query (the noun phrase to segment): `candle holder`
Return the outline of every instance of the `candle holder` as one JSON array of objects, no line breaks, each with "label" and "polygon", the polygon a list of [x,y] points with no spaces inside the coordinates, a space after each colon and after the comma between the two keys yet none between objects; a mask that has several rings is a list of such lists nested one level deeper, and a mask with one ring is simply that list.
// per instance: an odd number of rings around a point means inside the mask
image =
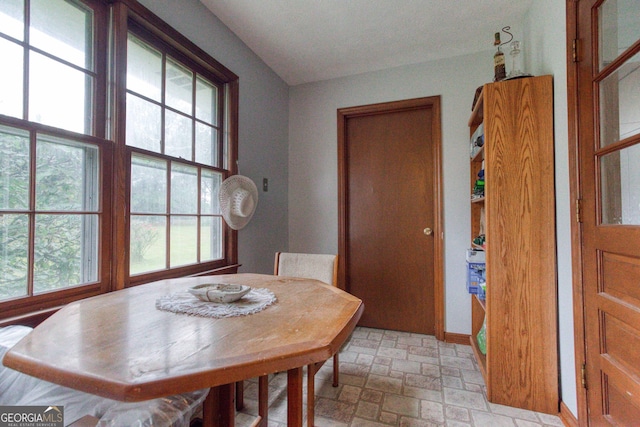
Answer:
[{"label": "candle holder", "polygon": [[511,59],[511,69],[506,78],[514,78],[518,77],[525,76],[525,74],[521,69],[521,56],[520,41],[515,41],[511,42],[511,49],[510,53]]}]

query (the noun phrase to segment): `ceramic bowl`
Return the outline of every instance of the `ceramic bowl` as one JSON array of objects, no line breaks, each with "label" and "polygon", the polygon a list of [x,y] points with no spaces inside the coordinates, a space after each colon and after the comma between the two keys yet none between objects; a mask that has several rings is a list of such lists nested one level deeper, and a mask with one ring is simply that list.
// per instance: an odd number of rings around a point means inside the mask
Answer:
[{"label": "ceramic bowl", "polygon": [[189,288],[189,292],[201,300],[207,302],[228,303],[236,301],[241,298],[251,290],[251,287],[243,285],[233,284],[210,283],[208,284],[202,284]]}]

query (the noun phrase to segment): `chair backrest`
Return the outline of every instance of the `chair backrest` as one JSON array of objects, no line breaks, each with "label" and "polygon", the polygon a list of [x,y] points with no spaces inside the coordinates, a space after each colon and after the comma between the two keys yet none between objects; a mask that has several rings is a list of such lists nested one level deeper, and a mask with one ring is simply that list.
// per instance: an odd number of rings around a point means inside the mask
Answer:
[{"label": "chair backrest", "polygon": [[338,255],[320,254],[288,253],[283,252],[277,252],[275,258],[274,274],[280,276],[299,277],[319,280],[333,286],[337,286],[338,260]]}]

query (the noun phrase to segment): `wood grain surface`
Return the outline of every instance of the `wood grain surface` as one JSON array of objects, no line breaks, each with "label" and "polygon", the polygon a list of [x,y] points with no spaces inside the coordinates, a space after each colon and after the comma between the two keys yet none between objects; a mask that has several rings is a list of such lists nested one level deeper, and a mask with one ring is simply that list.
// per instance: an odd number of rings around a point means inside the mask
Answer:
[{"label": "wood grain surface", "polygon": [[[250,274],[239,274],[164,280],[106,294],[69,304],[40,325],[6,354],[3,363],[7,366],[39,378],[79,390],[123,401],[139,401],[226,384],[279,371],[284,371],[326,360],[336,353],[352,331],[365,308],[359,299],[339,289],[314,280]],[[155,308],[155,301],[163,295],[186,290],[191,286],[212,282],[235,283],[273,290],[278,302],[261,312],[252,315],[218,319],[197,317],[161,311]]]},{"label": "wood grain surface", "polygon": [[[486,263],[487,299],[485,308],[475,301],[472,305],[473,333],[477,332],[487,311],[487,356],[480,355],[472,335],[472,343],[487,385],[487,396],[492,402],[554,414],[559,410],[555,217],[553,104],[552,76],[540,76],[484,85],[481,101],[470,118],[471,132],[483,118],[485,136],[484,155],[485,180],[486,248]],[[480,208],[472,204],[472,221],[478,221]],[[479,162],[471,162],[471,173],[478,172]]]}]

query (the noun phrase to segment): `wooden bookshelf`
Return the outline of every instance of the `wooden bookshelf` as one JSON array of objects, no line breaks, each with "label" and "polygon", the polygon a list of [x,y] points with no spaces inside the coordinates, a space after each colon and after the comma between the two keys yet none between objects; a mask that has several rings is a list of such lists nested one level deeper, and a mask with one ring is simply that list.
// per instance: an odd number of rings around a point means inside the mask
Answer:
[{"label": "wooden bookshelf", "polygon": [[[559,405],[557,323],[554,163],[552,76],[542,76],[485,84],[469,121],[470,135],[483,123],[485,146],[470,160],[471,190],[484,160],[485,196],[471,201],[471,240],[478,235],[481,211],[485,213],[486,259],[486,303],[472,296],[472,328],[471,345],[486,384],[488,399],[492,402],[557,415]],[[486,356],[479,351],[476,337],[486,317]]]}]

